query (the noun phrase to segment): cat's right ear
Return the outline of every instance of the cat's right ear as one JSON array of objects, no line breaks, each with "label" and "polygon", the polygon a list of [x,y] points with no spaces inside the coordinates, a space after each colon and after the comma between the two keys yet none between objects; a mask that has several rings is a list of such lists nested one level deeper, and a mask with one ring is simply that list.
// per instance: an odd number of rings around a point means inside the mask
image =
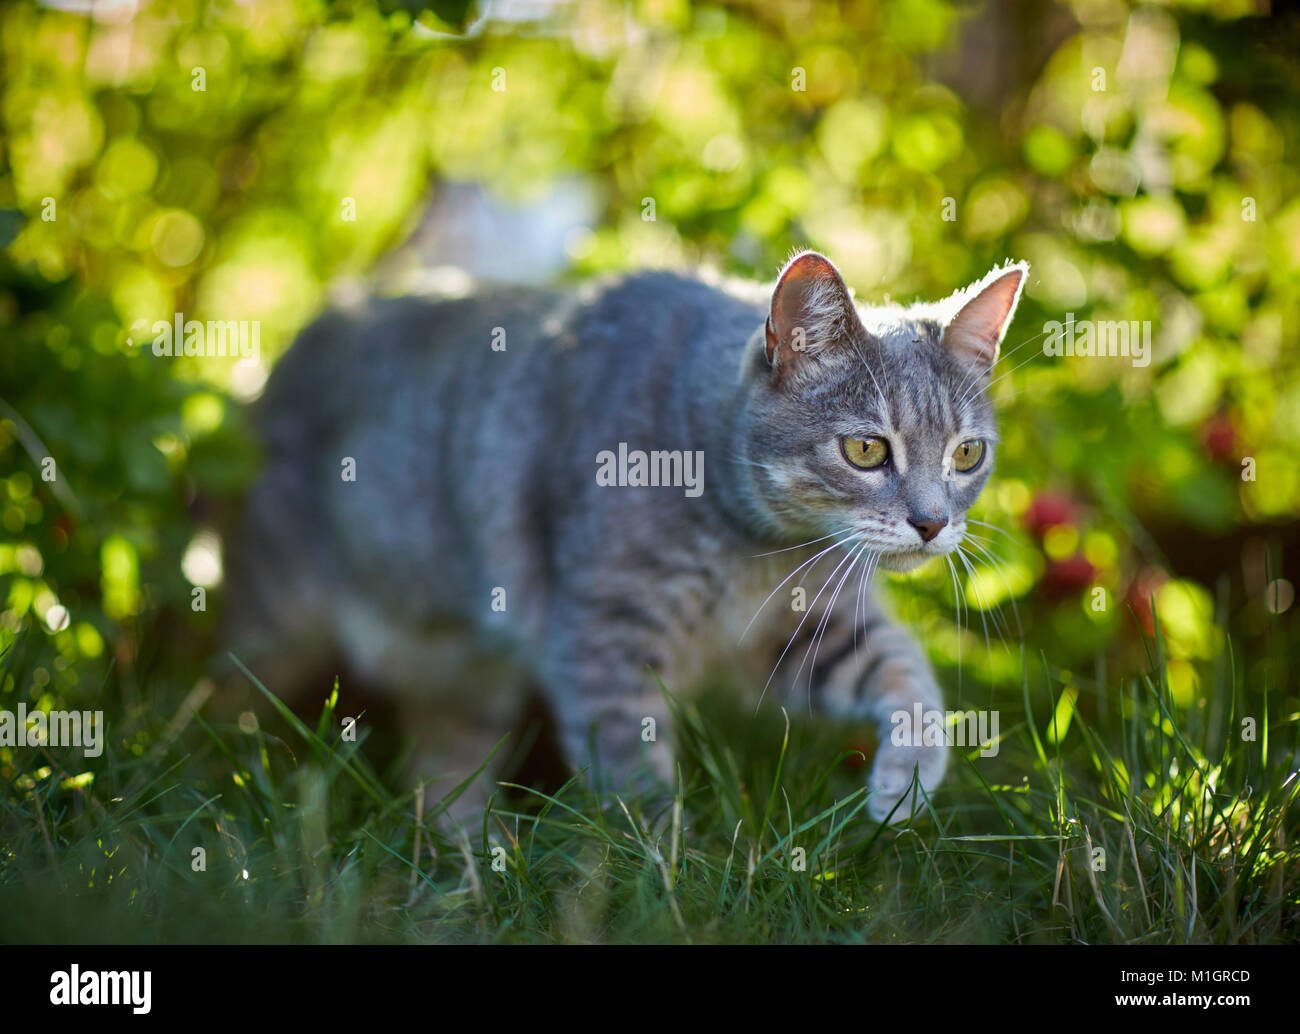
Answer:
[{"label": "cat's right ear", "polygon": [[843,338],[856,316],[850,292],[834,265],[823,255],[810,251],[804,251],[793,257],[782,270],[773,294],[766,326],[766,358],[777,377],[795,367],[809,356]]}]

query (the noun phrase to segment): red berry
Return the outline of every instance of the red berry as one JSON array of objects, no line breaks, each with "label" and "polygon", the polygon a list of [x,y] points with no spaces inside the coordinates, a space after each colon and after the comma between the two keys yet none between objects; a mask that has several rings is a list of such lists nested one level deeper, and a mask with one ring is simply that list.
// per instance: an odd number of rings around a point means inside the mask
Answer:
[{"label": "red berry", "polygon": [[1037,495],[1026,509],[1022,519],[1026,527],[1031,533],[1040,538],[1049,527],[1075,523],[1078,515],[1078,507],[1072,498],[1061,493],[1044,492]]},{"label": "red berry", "polygon": [[1076,594],[1093,583],[1098,570],[1080,553],[1068,558],[1049,562],[1040,585],[1042,592],[1050,598],[1057,599]]},{"label": "red berry", "polygon": [[1210,459],[1219,463],[1236,461],[1238,450],[1237,430],[1230,416],[1225,413],[1217,413],[1208,418],[1200,427],[1200,438],[1203,450]]},{"label": "red berry", "polygon": [[1148,567],[1141,570],[1130,584],[1125,597],[1126,606],[1130,607],[1144,633],[1149,636],[1154,635],[1155,629],[1153,609],[1152,605],[1154,594],[1167,579],[1165,572],[1156,567]]}]

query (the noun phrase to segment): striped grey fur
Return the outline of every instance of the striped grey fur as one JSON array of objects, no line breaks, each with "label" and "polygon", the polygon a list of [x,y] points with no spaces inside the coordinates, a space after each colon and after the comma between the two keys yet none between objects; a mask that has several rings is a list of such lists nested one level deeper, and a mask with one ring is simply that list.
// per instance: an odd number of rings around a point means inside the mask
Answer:
[{"label": "striped grey fur", "polygon": [[[688,690],[718,664],[741,670],[770,702],[791,694],[827,712],[885,723],[894,708],[943,706],[935,680],[912,639],[886,617],[866,576],[879,567],[906,569],[952,550],[964,534],[964,514],[989,476],[996,433],[985,388],[1026,274],[1024,265],[1007,266],[945,302],[902,308],[858,308],[829,261],[807,251],[791,259],[771,293],[665,273],[640,273],[572,292],[496,287],[461,298],[372,299],[352,311],[329,313],[307,330],[276,367],[258,411],[269,460],[232,548],[233,642],[285,694],[311,657],[340,649],[360,675],[400,696],[451,782],[477,767],[518,702],[506,675],[465,669],[476,657],[507,661],[544,689],[572,764],[596,762],[605,784],[670,774],[670,734],[653,671],[673,690]],[[619,447],[703,454],[703,491],[597,483],[598,455]],[[942,748],[896,747],[883,735],[870,778],[873,816],[889,812],[918,768],[924,786],[937,786],[946,765]],[[887,440],[891,463],[874,471],[852,466],[841,445],[844,437]],[[964,439],[983,439],[988,449],[977,470],[945,476],[944,458]],[[829,545],[830,551],[784,584],[785,575]],[[803,581],[808,610],[794,610],[792,588]],[[646,717],[658,723],[654,742],[643,741]],[[355,461],[355,482],[340,475],[346,457]],[[922,533],[942,519],[948,522],[927,542]]]}]

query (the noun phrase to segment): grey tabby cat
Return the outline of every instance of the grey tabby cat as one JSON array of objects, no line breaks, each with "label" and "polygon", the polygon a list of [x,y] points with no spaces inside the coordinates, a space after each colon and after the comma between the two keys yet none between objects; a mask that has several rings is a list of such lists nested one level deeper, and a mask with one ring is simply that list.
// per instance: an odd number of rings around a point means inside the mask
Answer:
[{"label": "grey tabby cat", "polygon": [[945,748],[893,743],[889,716],[899,710],[943,708],[935,678],[912,639],[887,618],[868,583],[877,567],[903,571],[952,551],[963,538],[966,514],[992,470],[995,425],[986,387],[1028,271],[1024,263],[1001,268],[946,301],[903,308],[859,308],[829,259],[803,251],[786,264],[771,294],[660,272],[637,274],[574,293],[517,287],[486,289],[465,298],[374,300],[316,321],[276,367],[260,409],[269,465],[251,496],[232,566],[240,649],[262,651],[259,669],[273,690],[285,694],[311,658],[338,648],[362,677],[395,691],[451,787],[474,771],[509,726],[522,692],[504,671],[466,673],[470,657],[507,661],[541,686],[569,761],[609,788],[672,775],[671,736],[655,674],[673,691],[699,684],[716,665],[745,672],[754,689],[835,715],[875,721],[882,731],[869,780],[871,814],[878,820],[918,805],[913,773],[928,792],[944,777]]}]

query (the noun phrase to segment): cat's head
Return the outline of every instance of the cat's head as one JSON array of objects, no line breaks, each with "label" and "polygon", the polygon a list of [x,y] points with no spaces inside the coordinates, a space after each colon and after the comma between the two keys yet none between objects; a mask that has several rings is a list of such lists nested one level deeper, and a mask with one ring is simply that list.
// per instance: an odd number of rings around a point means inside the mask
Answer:
[{"label": "cat's head", "polygon": [[996,427],[987,391],[1002,340],[1011,321],[1029,270],[1023,262],[992,270],[984,279],[940,302],[901,308],[858,308],[833,263],[815,252],[802,252],[785,265],[774,291],[765,331],[753,362],[746,449],[747,468],[762,520],[781,538],[793,540],[828,534],[848,535],[880,555],[881,566],[902,571],[954,550],[965,532],[966,514],[987,480],[994,462]]}]

